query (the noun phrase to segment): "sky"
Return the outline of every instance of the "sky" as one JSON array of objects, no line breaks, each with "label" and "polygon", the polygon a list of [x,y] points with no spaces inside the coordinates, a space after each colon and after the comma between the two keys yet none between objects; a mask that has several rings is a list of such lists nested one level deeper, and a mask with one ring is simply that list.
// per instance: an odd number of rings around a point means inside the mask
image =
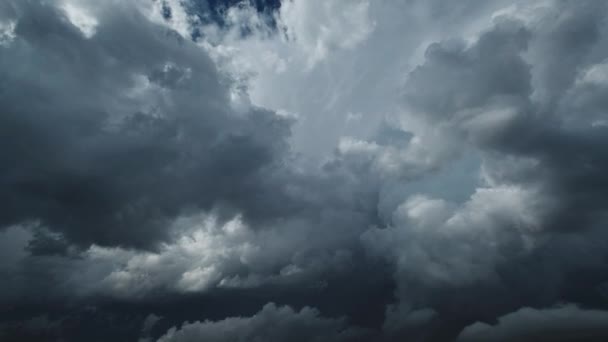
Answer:
[{"label": "sky", "polygon": [[390,341],[608,341],[608,3],[602,1],[552,0],[106,0],[0,0],[0,341],[262,342]]}]

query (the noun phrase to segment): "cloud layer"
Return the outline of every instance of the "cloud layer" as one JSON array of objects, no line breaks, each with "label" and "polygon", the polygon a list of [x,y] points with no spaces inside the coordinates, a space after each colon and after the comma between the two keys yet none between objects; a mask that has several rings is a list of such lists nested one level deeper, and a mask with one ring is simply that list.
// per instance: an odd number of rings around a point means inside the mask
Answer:
[{"label": "cloud layer", "polygon": [[551,1],[320,1],[244,2],[145,0],[95,2],[87,0],[20,1],[0,0],[0,255],[0,304],[0,336],[8,340],[77,340],[242,341],[349,341],[554,340],[560,338],[599,340],[606,337],[608,222],[608,117],[606,113],[608,28],[604,19],[608,9],[602,2]]}]

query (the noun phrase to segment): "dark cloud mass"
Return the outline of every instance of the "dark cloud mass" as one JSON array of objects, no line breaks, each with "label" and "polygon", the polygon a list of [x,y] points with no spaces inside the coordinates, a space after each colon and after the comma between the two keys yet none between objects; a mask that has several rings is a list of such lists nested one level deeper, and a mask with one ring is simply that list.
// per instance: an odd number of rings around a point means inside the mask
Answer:
[{"label": "dark cloud mass", "polygon": [[279,307],[271,303],[264,306],[261,311],[250,317],[245,318],[233,317],[217,322],[198,322],[185,324],[178,330],[172,328],[165,336],[161,337],[159,341],[167,342],[171,341],[178,342],[209,340],[210,341],[335,341],[352,341],[363,340],[367,332],[350,329],[345,329],[343,321],[338,319],[327,319],[319,317],[318,311],[306,307],[297,312],[288,307]]},{"label": "dark cloud mass", "polygon": [[605,341],[608,337],[608,101],[608,5],[601,1],[552,0],[533,2],[515,0],[469,1],[284,0],[280,1],[141,0],[0,0],[0,307],[0,340],[5,341],[542,341]]},{"label": "dark cloud mass", "polygon": [[206,54],[170,31],[150,23],[127,4],[117,5],[125,14],[104,13],[112,23],[100,26],[94,36],[88,39],[66,20],[65,15],[48,3],[27,2],[17,4],[18,22],[15,31],[19,39],[2,51],[2,124],[2,202],[6,203],[1,214],[3,226],[34,220],[58,230],[75,243],[146,247],[166,237],[165,225],[183,209],[209,208],[224,201],[252,207],[251,216],[263,217],[276,206],[264,202],[264,182],[258,179],[272,173],[273,164],[284,149],[289,123],[264,110],[255,109],[242,116],[231,115],[221,77]]},{"label": "dark cloud mass", "polygon": [[523,308],[517,311],[498,318],[498,323],[492,326],[479,323],[466,327],[460,335],[457,341],[556,341],[602,341],[608,338],[606,327],[608,317],[605,311],[589,310],[584,310],[572,305],[567,306],[537,310],[529,308]]}]

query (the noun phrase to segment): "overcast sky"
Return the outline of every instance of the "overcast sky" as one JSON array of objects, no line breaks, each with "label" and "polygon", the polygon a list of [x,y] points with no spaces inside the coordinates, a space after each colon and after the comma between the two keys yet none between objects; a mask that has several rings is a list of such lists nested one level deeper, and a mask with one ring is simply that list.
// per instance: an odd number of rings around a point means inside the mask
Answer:
[{"label": "overcast sky", "polygon": [[266,342],[385,341],[608,341],[608,2],[569,0],[250,0],[0,0],[0,341]]}]

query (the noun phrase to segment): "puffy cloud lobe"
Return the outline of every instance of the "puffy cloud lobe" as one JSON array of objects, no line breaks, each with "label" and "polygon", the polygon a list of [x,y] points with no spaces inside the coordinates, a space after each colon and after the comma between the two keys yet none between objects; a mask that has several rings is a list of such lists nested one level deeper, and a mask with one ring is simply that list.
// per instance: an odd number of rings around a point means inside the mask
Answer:
[{"label": "puffy cloud lobe", "polygon": [[[481,292],[489,288],[491,293],[501,292],[503,277],[500,268],[503,264],[527,256],[536,246],[533,234],[538,227],[539,219],[535,210],[539,200],[535,192],[513,187],[478,188],[468,201],[461,205],[420,195],[411,196],[394,211],[390,227],[371,229],[362,235],[362,241],[372,256],[383,258],[393,265],[397,302],[387,307],[384,331],[395,338],[402,338],[415,334],[425,341],[433,330],[450,330],[444,326],[432,326],[444,319],[448,321],[482,314],[488,310],[497,310],[504,304]],[[464,302],[467,306],[467,313],[453,312]],[[477,296],[483,302],[476,302]]]},{"label": "puffy cloud lobe", "polygon": [[179,329],[173,328],[160,338],[158,342],[215,341],[272,341],[363,341],[365,337],[369,338],[364,331],[346,327],[343,319],[322,318],[317,310],[307,307],[297,311],[287,306],[279,307],[272,303],[264,306],[262,310],[251,317],[233,317],[220,321],[213,322],[211,321],[188,323],[183,324]]},{"label": "puffy cloud lobe", "polygon": [[187,225],[189,230],[173,243],[163,245],[158,253],[130,251],[118,248],[93,247],[85,253],[85,267],[97,264],[106,265],[106,271],[99,272],[100,279],[91,283],[101,285],[90,290],[126,298],[142,298],[159,291],[190,293],[210,291],[215,288],[253,288],[274,284],[303,284],[315,279],[318,274],[329,271],[342,272],[352,267],[353,257],[349,250],[337,250],[332,253],[320,251],[313,254],[298,246],[306,242],[305,236],[298,236],[294,233],[271,230],[255,231],[246,226],[238,217],[220,226],[213,217],[204,218],[196,217],[188,219],[182,219],[175,224]]},{"label": "puffy cloud lobe", "polygon": [[519,54],[526,48],[530,33],[518,23],[500,19],[493,29],[483,34],[472,47],[467,47],[464,41],[455,40],[432,44],[426,49],[424,65],[419,66],[410,73],[405,90],[407,104],[431,119],[442,121],[453,117],[459,121],[460,116],[464,116],[463,110],[476,108],[502,99],[525,100],[531,91],[529,82],[530,76],[529,67]]},{"label": "puffy cloud lobe", "polygon": [[[604,169],[606,157],[604,149],[596,148],[604,143],[605,131],[598,123],[599,118],[584,107],[572,108],[572,104],[588,99],[576,97],[585,87],[585,82],[576,82],[577,74],[601,62],[597,53],[605,49],[605,29],[595,14],[605,12],[604,6],[598,3],[597,7],[577,6],[567,2],[556,2],[555,6],[537,14],[532,25],[498,16],[494,27],[481,35],[473,45],[467,47],[463,42],[453,41],[430,45],[427,51],[425,62],[411,73],[406,88],[406,100],[412,114],[438,127],[449,136],[460,135],[489,154],[484,158],[486,170],[494,167],[496,160],[511,156],[536,161],[522,171],[526,175],[510,174],[511,179],[501,178],[498,182],[532,183],[543,184],[549,197],[560,198],[553,204],[556,218],[543,227],[557,229],[585,225],[584,221],[606,209],[594,190],[603,187],[603,178],[595,172]],[[568,63],[546,62],[543,56],[550,58],[564,54]],[[556,10],[561,12],[559,20],[551,20]],[[505,170],[489,170],[489,174],[496,172],[506,176]],[[585,194],[577,197],[569,195],[574,191]],[[509,167],[506,163],[500,163],[500,168]],[[575,41],[572,36],[585,37]],[[565,167],[574,162],[577,166]],[[580,49],[571,44],[581,44]]]},{"label": "puffy cloud lobe", "polygon": [[558,341],[602,341],[608,337],[608,312],[600,310],[583,309],[571,304],[558,307],[542,309],[524,308],[512,313],[499,317],[497,323],[493,325],[478,322],[465,328],[456,341],[468,342],[479,341]]},{"label": "puffy cloud lobe", "polygon": [[533,208],[535,204],[534,194],[518,188],[503,187],[499,188],[478,189],[468,202],[461,207],[454,209],[455,205],[439,199],[433,199],[418,195],[410,198],[396,209],[393,215],[394,227],[383,229],[374,229],[367,232],[361,237],[375,254],[384,255],[396,261],[398,272],[405,272],[414,281],[426,283],[431,286],[439,284],[467,284],[490,276],[499,259],[511,257],[515,254],[527,250],[525,234],[534,230],[537,224],[537,218]]},{"label": "puffy cloud lobe", "polygon": [[152,302],[157,298],[165,295],[207,293],[212,294],[221,290],[251,290],[276,287],[303,289],[316,293],[328,285],[324,279],[344,276],[357,271],[360,258],[350,245],[347,238],[327,236],[327,241],[310,240],[310,234],[322,235],[308,228],[308,223],[291,223],[286,227],[268,227],[262,230],[255,230],[245,224],[240,217],[220,223],[215,215],[197,215],[178,219],[169,229],[180,232],[174,241],[161,243],[155,252],[94,245],[85,250],[76,249],[44,230],[25,227],[12,227],[3,234],[6,239],[6,263],[1,265],[0,270],[5,275],[5,286],[0,293],[1,299],[10,304],[17,297],[37,299],[46,279],[62,280],[45,285],[45,296],[50,299],[84,299],[99,296],[137,302]]}]

